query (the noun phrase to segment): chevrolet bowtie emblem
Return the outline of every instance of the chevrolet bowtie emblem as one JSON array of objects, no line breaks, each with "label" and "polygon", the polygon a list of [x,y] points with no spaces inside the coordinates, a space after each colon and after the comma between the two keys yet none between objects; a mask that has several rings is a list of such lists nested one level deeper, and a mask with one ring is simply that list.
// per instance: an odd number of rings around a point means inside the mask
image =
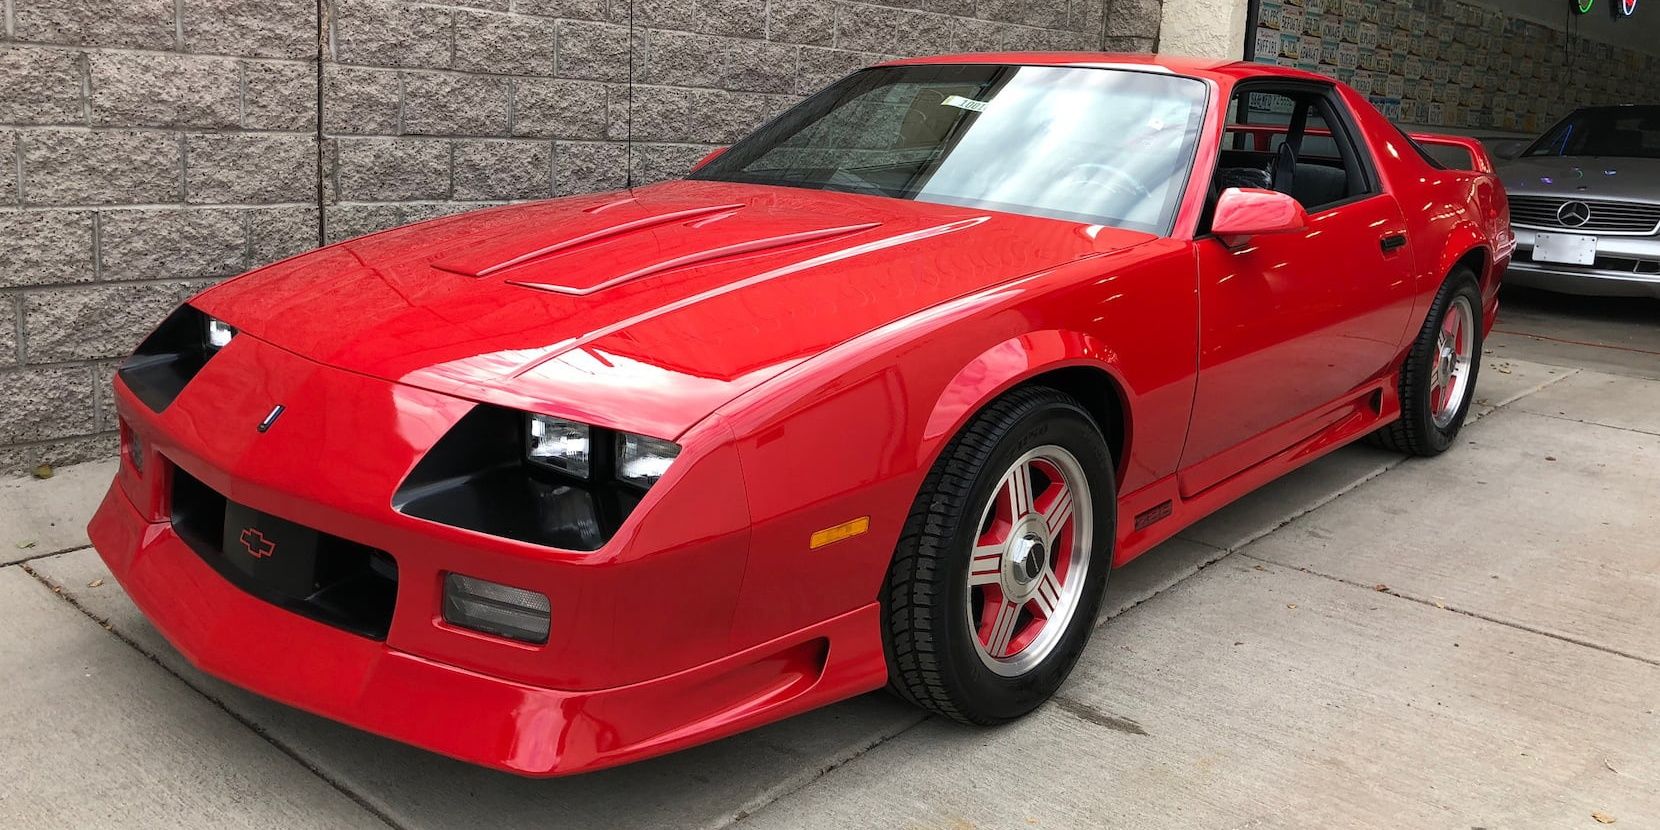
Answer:
[{"label": "chevrolet bowtie emblem", "polygon": [[239,539],[246,550],[254,558],[268,558],[274,554],[276,547],[276,543],[268,539],[256,528],[249,527],[241,531]]}]

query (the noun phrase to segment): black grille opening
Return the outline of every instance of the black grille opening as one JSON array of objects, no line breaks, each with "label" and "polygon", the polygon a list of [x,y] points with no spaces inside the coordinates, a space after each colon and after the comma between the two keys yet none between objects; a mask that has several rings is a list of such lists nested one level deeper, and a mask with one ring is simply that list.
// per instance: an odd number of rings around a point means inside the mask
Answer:
[{"label": "black grille opening", "polygon": [[184,471],[174,467],[172,491],[172,525],[181,539],[229,582],[248,593],[290,611],[371,639],[384,640],[389,630],[396,599],[398,572],[396,561],[384,551],[262,513],[229,500]]}]

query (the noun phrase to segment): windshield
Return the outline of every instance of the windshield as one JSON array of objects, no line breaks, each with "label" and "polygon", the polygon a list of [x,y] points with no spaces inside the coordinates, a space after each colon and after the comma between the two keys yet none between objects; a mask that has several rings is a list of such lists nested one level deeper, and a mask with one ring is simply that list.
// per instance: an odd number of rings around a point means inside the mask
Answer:
[{"label": "windshield", "polygon": [[870,69],[855,74],[803,102],[697,171],[691,178],[834,190],[1026,214],[1168,234],[1189,173],[1205,107],[1207,87],[1195,79],[1132,71],[1036,66],[929,65]]},{"label": "windshield", "polygon": [[1525,156],[1593,156],[1639,158],[1660,158],[1660,107],[1646,106],[1623,106],[1591,108],[1578,110],[1556,125],[1528,149]]}]

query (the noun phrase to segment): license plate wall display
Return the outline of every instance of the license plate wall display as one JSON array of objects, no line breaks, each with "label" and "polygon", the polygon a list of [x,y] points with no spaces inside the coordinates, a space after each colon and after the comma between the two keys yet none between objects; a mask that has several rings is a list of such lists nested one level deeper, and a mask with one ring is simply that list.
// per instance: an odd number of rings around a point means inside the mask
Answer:
[{"label": "license plate wall display", "polygon": [[1360,91],[1400,124],[1429,128],[1454,127],[1536,133],[1579,106],[1660,100],[1660,56],[1635,51],[1512,15],[1503,10],[1465,0],[1257,0],[1257,29],[1246,36],[1254,61],[1305,69],[1365,85]]}]

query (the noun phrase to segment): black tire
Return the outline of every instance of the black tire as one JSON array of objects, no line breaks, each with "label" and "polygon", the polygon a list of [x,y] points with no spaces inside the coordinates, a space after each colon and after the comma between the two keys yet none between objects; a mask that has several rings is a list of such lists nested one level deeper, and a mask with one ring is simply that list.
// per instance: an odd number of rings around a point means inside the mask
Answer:
[{"label": "black tire", "polygon": [[[1438,455],[1450,447],[1462,428],[1475,395],[1482,355],[1482,301],[1475,274],[1462,266],[1451,274],[1438,293],[1421,330],[1410,349],[1402,369],[1399,390],[1402,412],[1399,420],[1373,433],[1369,438],[1375,445],[1404,454],[1427,457]],[[1462,401],[1448,424],[1436,425],[1431,397],[1438,336],[1449,310],[1460,297],[1468,304],[1473,324],[1473,355]]]},{"label": "black tire", "polygon": [[[884,641],[892,689],[903,698],[930,711],[967,724],[991,725],[1023,716],[1051,697],[1069,674],[1093,629],[1110,566],[1115,541],[1116,491],[1113,460],[1099,428],[1081,405],[1069,396],[1044,386],[1017,389],[987,406],[949,444],[928,475],[906,523],[881,595],[885,626]],[[1076,458],[1088,485],[1094,531],[1082,592],[1055,645],[1032,669],[1011,678],[991,671],[981,660],[967,616],[969,565],[983,508],[992,497],[1004,472],[1027,452],[1045,444],[1062,447]]]}]

